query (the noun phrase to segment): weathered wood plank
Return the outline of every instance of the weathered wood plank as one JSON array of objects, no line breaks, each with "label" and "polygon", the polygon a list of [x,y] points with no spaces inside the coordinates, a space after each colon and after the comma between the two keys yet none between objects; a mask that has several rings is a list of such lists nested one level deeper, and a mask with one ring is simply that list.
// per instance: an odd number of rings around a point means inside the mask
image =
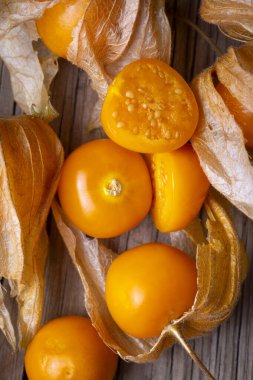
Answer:
[{"label": "weathered wood plank", "polygon": [[11,89],[11,85],[9,76],[8,71],[6,67],[3,63],[1,63],[0,70],[0,116],[3,117],[8,117],[12,115],[13,115],[14,107],[13,97]]},{"label": "weathered wood plank", "polygon": [[[0,335],[0,378],[4,380],[22,380],[23,374],[23,369],[24,353],[22,352],[13,353],[12,349],[6,342],[6,340],[2,333]],[[15,323],[17,312],[17,307],[16,303],[14,299],[10,299],[9,295],[6,294],[5,301],[6,299],[6,305],[12,317],[12,321]],[[8,286],[4,281],[3,286],[4,288],[8,289]]]}]

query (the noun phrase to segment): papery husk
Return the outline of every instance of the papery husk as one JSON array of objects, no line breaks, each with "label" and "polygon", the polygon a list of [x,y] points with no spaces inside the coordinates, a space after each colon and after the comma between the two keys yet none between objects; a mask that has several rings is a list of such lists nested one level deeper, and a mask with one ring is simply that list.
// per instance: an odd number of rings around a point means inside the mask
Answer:
[{"label": "papery husk", "polygon": [[218,25],[223,33],[237,40],[242,41],[253,41],[253,0],[242,0],[238,1],[234,0],[203,0],[200,10],[201,17],[206,21],[214,24]]},{"label": "papery husk", "polygon": [[0,39],[3,37],[11,30],[15,27],[25,22],[34,20],[42,16],[46,8],[51,7],[56,4],[60,0],[37,1],[33,0],[1,0],[0,17]]},{"label": "papery husk", "polygon": [[105,7],[104,1],[100,0],[92,0],[90,3],[82,19],[73,31],[73,40],[68,49],[67,58],[71,62],[86,71],[91,79],[92,85],[99,97],[99,101],[91,117],[91,122],[90,129],[99,126],[99,112],[101,108],[102,102],[107,92],[109,86],[116,74],[132,61],[145,57],[154,58],[158,58],[168,63],[170,62],[171,40],[171,31],[164,7],[164,0],[120,0],[116,2],[113,0],[108,0]]},{"label": "papery husk", "polygon": [[[85,290],[85,306],[94,326],[106,344],[118,353],[123,359],[140,363],[155,360],[164,349],[175,343],[178,339],[177,333],[183,340],[200,336],[209,332],[229,317],[239,298],[242,282],[245,276],[242,247],[228,214],[217,201],[215,193],[211,193],[206,200],[205,206],[208,217],[206,225],[209,234],[203,243],[198,240],[203,236],[203,227],[198,222],[198,227],[186,233],[186,238],[195,241],[196,255],[196,262],[198,273],[198,290],[193,307],[179,319],[164,328],[160,336],[152,339],[138,339],[128,336],[115,324],[108,311],[105,300],[105,282],[106,274],[110,265],[116,256],[114,252],[106,248],[96,239],[89,239],[67,219],[57,202],[53,202],[53,212],[56,223],[74,264],[79,274]],[[199,234],[198,228],[202,228],[202,233]],[[194,231],[196,231],[196,241]]]},{"label": "papery husk", "polygon": [[216,63],[195,78],[192,87],[197,99],[199,105],[200,115],[199,123],[196,131],[191,140],[193,146],[199,157],[201,165],[211,184],[233,204],[253,220],[253,169],[245,146],[245,142],[241,128],[237,124],[233,116],[225,104],[215,87],[213,75],[216,74],[220,82],[226,86],[233,96],[251,112],[253,112],[253,66],[252,61],[253,49],[252,45],[246,45],[239,48],[229,48],[228,53],[217,59]]},{"label": "papery husk", "polygon": [[43,63],[41,66],[40,57],[40,52],[35,49],[32,42],[38,39],[38,35],[34,20],[40,17],[46,8],[55,5],[59,0],[40,1],[26,0],[2,0],[0,10],[0,57],[4,62],[9,70],[14,99],[26,114],[32,114],[35,112],[45,117],[48,121],[53,119],[58,115],[50,103],[48,92],[50,84],[59,69],[56,63],[56,56],[48,51],[46,62],[44,54],[43,59]]},{"label": "papery husk", "polygon": [[[0,184],[1,188],[0,197],[0,275],[9,281],[11,288],[11,295],[16,297],[19,313],[18,318],[19,340],[21,347],[25,347],[39,327],[42,313],[43,293],[43,276],[48,245],[48,241],[45,226],[46,219],[55,193],[63,160],[63,150],[60,142],[51,128],[43,121],[34,117],[23,116],[10,119],[0,120]],[[6,325],[10,322],[7,316],[0,307],[0,317]],[[6,333],[6,329],[2,328],[13,345],[11,337]]]},{"label": "papery husk", "polygon": [[16,339],[14,329],[11,320],[10,315],[5,305],[4,301],[4,297],[2,285],[0,285],[0,328],[6,337],[12,348],[14,351],[16,348]]}]

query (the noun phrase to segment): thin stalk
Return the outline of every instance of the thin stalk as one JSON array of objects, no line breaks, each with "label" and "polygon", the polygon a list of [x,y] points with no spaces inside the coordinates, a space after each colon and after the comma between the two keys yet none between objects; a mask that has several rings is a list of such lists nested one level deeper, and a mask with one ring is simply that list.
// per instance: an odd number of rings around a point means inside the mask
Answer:
[{"label": "thin stalk", "polygon": [[196,354],[186,342],[180,333],[178,329],[174,326],[170,326],[169,330],[171,334],[175,337],[178,343],[182,346],[192,359],[199,367],[201,370],[209,380],[216,380],[214,376],[212,375],[199,358]]},{"label": "thin stalk", "polygon": [[196,24],[189,20],[179,16],[175,15],[172,14],[172,17],[188,25],[192,28],[198,33],[199,33],[204,40],[208,42],[208,43],[212,48],[215,52],[217,56],[221,56],[223,54],[222,52],[210,37],[206,35],[206,33],[201,30]]}]

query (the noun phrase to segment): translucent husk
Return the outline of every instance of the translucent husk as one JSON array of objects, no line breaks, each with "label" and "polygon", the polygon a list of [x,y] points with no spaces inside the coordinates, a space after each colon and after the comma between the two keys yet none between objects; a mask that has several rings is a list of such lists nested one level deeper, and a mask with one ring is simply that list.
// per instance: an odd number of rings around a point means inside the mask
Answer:
[{"label": "translucent husk", "polygon": [[2,330],[11,346],[14,350],[16,347],[16,341],[14,329],[11,320],[10,315],[5,305],[4,300],[4,295],[3,290],[1,285],[0,288],[0,329]]},{"label": "translucent husk", "polygon": [[[198,274],[198,289],[194,304],[191,309],[180,318],[164,328],[160,336],[152,339],[138,339],[128,336],[115,324],[108,311],[105,300],[105,281],[107,270],[117,254],[106,248],[96,239],[89,239],[69,221],[56,201],[53,204],[53,213],[59,230],[74,264],[80,276],[84,289],[84,305],[95,327],[104,341],[125,360],[141,363],[157,359],[162,350],[172,345],[179,340],[186,345],[186,340],[208,333],[229,317],[239,298],[242,282],[246,276],[245,254],[226,209],[222,206],[223,202],[215,192],[211,192],[206,201],[205,206],[208,217],[206,224],[208,235],[206,239],[204,232],[204,228],[198,219],[187,231],[181,231],[173,243],[184,241],[185,247],[194,244]],[[191,351],[188,345],[187,352]],[[190,354],[194,358],[194,352]]]},{"label": "translucent husk", "polygon": [[165,14],[163,0],[120,0],[116,2],[113,0],[106,1],[106,7],[103,0],[94,0],[90,2],[83,18],[73,32],[73,40],[69,47],[67,58],[73,63],[85,70],[89,75],[92,81],[92,85],[97,92],[100,98],[103,99],[114,76],[125,66],[129,63],[141,57],[154,57],[159,58],[168,62],[170,58],[170,42],[171,35],[168,20]]},{"label": "translucent husk", "polygon": [[203,169],[212,185],[230,201],[234,205],[249,217],[253,219],[253,170],[248,153],[245,147],[245,141],[241,129],[238,125],[221,97],[217,91],[214,83],[216,74],[217,78],[248,111],[253,112],[253,45],[246,45],[239,48],[229,48],[226,54],[217,59],[214,65],[203,72],[194,79],[192,87],[198,101],[200,112],[200,119],[196,132],[191,140],[193,146],[199,157]]},{"label": "translucent husk", "polygon": [[164,8],[164,0],[120,0],[116,2],[113,0],[108,0],[105,7],[104,0],[92,0],[90,3],[82,19],[73,31],[73,40],[68,49],[67,59],[79,67],[86,71],[91,79],[92,85],[99,97],[98,102],[90,117],[89,125],[89,129],[95,128],[100,126],[100,113],[102,102],[106,94],[109,85],[112,81],[115,75],[125,66],[131,62],[143,57],[148,57],[159,58],[169,63],[171,46],[171,32],[169,24]]},{"label": "translucent husk", "polygon": [[0,13],[0,57],[4,62],[9,70],[14,99],[26,114],[32,114],[35,112],[50,120],[54,118],[58,115],[50,103],[48,93],[50,84],[58,69],[56,57],[50,52],[45,53],[46,49],[38,43],[35,48],[33,41],[38,41],[38,35],[34,21],[41,16],[46,8],[55,5],[59,0],[38,1],[30,0],[17,1],[15,0],[1,0]]},{"label": "translucent husk", "polygon": [[234,0],[203,0],[201,6],[200,13],[203,19],[208,22],[218,25],[223,33],[237,40],[244,41],[253,41],[253,0],[242,0],[238,1]]},{"label": "translucent husk", "polygon": [[[63,159],[63,150],[60,142],[51,128],[43,121],[34,117],[22,116],[6,120],[0,119],[0,185],[1,189],[0,196],[0,276],[9,281],[11,292],[11,296],[15,297],[18,305],[18,316],[19,346],[24,347],[39,328],[42,313],[43,295],[43,277],[48,245],[48,240],[45,228],[45,224],[53,197],[55,193]],[[0,327],[13,347],[16,343],[13,327],[7,310],[4,304],[4,297],[0,288]]]}]

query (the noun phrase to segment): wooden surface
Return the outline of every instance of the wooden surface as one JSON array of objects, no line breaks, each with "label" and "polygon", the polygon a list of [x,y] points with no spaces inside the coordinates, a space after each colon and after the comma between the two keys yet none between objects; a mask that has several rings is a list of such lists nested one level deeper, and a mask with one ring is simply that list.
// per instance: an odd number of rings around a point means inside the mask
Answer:
[{"label": "wooden surface", "polygon": [[[251,265],[249,275],[243,287],[242,297],[231,318],[210,335],[190,342],[193,348],[217,379],[222,380],[249,380],[253,378],[253,270]],[[102,136],[99,130],[88,135],[85,128],[90,108],[95,100],[95,96],[89,85],[89,81],[85,73],[65,61],[61,61],[59,73],[54,82],[52,90],[52,102],[61,115],[53,124],[55,131],[59,134],[67,154],[84,141],[90,140]],[[46,284],[43,322],[58,316],[72,314],[83,314],[83,291],[82,286],[52,219],[50,217],[48,225],[51,242],[45,277]],[[199,380],[205,378],[180,346],[176,346],[164,352],[156,362],[143,365],[121,362],[117,373],[116,380]],[[190,27],[180,20],[175,18],[171,20],[174,44],[173,65],[188,81],[215,60],[215,54],[208,44]],[[203,31],[213,39],[224,53],[228,46],[235,43],[222,35],[215,26],[210,26],[199,20],[198,15],[199,1],[179,0],[177,1],[168,1],[167,8],[168,12],[187,19],[198,24]],[[136,230],[106,243],[119,252],[142,243],[157,240],[165,242],[169,240],[168,235],[158,233],[153,227],[151,221],[148,217]],[[23,364],[23,352],[13,354],[4,337],[0,332],[0,380],[26,380]],[[5,67],[0,62],[0,117],[21,113],[13,101],[8,73]],[[239,212],[235,210],[234,215],[235,222],[240,236],[244,242],[251,262],[253,253],[253,223]],[[15,321],[16,309],[13,299],[8,305]]]}]

